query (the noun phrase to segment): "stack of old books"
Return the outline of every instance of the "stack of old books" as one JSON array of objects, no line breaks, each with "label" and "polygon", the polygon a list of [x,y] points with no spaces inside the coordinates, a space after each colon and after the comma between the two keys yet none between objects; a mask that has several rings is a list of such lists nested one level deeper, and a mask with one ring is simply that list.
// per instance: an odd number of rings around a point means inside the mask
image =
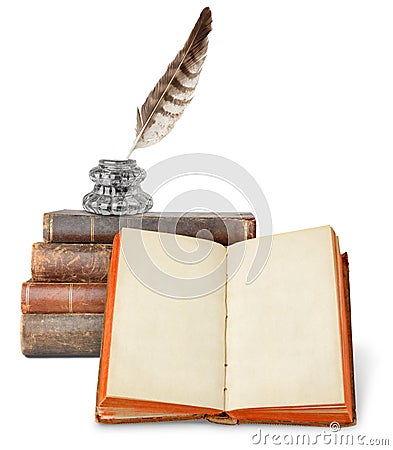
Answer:
[{"label": "stack of old books", "polygon": [[256,237],[256,224],[254,216],[250,213],[210,213],[206,212],[180,213],[148,213],[142,216],[104,216],[91,214],[84,211],[64,210],[44,214],[43,229],[43,242],[33,243],[32,254],[31,279],[22,285],[21,307],[22,311],[21,324],[21,345],[22,353],[27,356],[100,356],[103,317],[106,295],[106,284],[113,239],[122,227],[136,228],[210,239],[225,245]]}]

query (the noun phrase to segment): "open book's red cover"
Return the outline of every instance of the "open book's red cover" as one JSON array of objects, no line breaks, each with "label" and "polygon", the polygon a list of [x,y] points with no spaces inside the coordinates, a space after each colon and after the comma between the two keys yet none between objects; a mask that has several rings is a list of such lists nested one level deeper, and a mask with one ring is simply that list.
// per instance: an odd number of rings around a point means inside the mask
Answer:
[{"label": "open book's red cover", "polygon": [[105,311],[100,366],[97,390],[96,411],[96,421],[103,423],[120,423],[162,421],[197,420],[204,419],[217,423],[228,424],[251,423],[272,423],[327,426],[334,421],[344,425],[352,425],[356,423],[356,418],[351,324],[348,257],[345,252],[339,259],[338,276],[342,281],[339,285],[342,290],[340,297],[343,301],[340,310],[341,338],[342,342],[345,405],[323,405],[308,407],[251,408],[234,410],[226,412],[217,409],[142,400],[138,399],[115,398],[107,397],[107,385],[112,329],[112,324],[117,278],[117,270],[120,251],[120,233],[114,239],[108,283],[107,300]]}]

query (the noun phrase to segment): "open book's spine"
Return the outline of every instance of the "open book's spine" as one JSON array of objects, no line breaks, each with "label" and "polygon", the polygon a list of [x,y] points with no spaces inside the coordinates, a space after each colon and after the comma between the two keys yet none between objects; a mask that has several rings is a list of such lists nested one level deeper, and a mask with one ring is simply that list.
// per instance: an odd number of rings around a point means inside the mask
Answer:
[{"label": "open book's spine", "polygon": [[66,244],[34,243],[32,249],[32,253],[31,272],[33,281],[48,282],[106,282],[109,263],[112,247],[110,244]]},{"label": "open book's spine", "polygon": [[23,314],[41,313],[103,313],[105,304],[107,283],[59,283],[26,281],[22,284],[21,297],[21,309]]},{"label": "open book's spine", "polygon": [[34,357],[59,356],[99,356],[100,352],[102,328],[103,314],[23,314],[21,317],[21,347],[22,353],[26,356]]},{"label": "open book's spine", "polygon": [[229,391],[228,393],[227,379],[228,357],[227,344],[227,340],[228,318],[228,253],[226,253],[226,271],[225,294],[225,309],[224,340],[224,376],[223,399],[223,408],[224,412],[227,408],[228,400]]}]

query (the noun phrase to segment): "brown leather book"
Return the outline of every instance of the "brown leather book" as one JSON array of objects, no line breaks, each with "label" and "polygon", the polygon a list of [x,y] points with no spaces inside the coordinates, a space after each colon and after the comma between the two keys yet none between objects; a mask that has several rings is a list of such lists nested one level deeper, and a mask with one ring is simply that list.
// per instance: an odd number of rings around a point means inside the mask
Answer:
[{"label": "brown leather book", "polygon": [[104,313],[107,283],[55,283],[35,282],[30,280],[22,283],[21,300],[21,309],[23,314],[32,314],[55,313],[59,314],[70,313]]},{"label": "brown leather book", "polygon": [[103,314],[77,314],[23,314],[21,317],[21,349],[23,354],[30,357],[71,356],[99,356],[100,351],[102,328]]},{"label": "brown leather book", "polygon": [[[188,255],[197,249],[195,263],[186,255],[174,262],[167,256],[175,250],[164,234],[124,228],[115,239],[109,277],[96,404],[96,421],[107,423],[205,419],[217,423],[272,423],[326,425],[336,422],[342,425],[353,425],[356,421],[350,316],[348,270],[348,256],[340,254],[338,239],[330,226],[248,240],[228,247],[187,237],[177,236],[177,242]],[[254,278],[250,278],[260,248],[271,249]],[[157,286],[155,267],[160,267],[162,280],[172,280]],[[146,253],[139,245],[142,237]],[[167,245],[163,249],[159,243],[164,241]]]},{"label": "brown leather book", "polygon": [[84,282],[88,283],[97,282],[106,282],[109,263],[112,248],[112,244],[71,244],[43,243],[39,242],[32,245],[31,277],[33,281],[48,282]]},{"label": "brown leather book", "polygon": [[195,237],[199,233],[198,237],[214,240],[224,245],[255,237],[256,222],[254,216],[250,213],[218,212],[220,213],[196,212],[180,213],[174,212],[149,212],[143,215],[123,216],[107,216],[91,214],[85,211],[73,210],[62,210],[43,214],[43,241],[49,243],[112,243],[114,237],[122,227],[133,228],[140,228],[152,231],[158,231]]}]

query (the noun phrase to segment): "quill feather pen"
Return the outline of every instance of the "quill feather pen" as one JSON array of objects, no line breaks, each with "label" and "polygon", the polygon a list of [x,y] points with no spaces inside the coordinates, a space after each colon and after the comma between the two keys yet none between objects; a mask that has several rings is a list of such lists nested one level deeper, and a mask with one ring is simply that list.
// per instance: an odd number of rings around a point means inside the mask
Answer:
[{"label": "quill feather pen", "polygon": [[137,108],[137,116],[136,137],[127,158],[130,158],[131,153],[138,148],[147,147],[158,142],[170,132],[186,107],[192,100],[206,56],[208,45],[208,40],[207,36],[211,30],[212,17],[210,9],[206,6],[201,14],[184,46],[169,65],[165,73],[150,93],[141,108]]}]

